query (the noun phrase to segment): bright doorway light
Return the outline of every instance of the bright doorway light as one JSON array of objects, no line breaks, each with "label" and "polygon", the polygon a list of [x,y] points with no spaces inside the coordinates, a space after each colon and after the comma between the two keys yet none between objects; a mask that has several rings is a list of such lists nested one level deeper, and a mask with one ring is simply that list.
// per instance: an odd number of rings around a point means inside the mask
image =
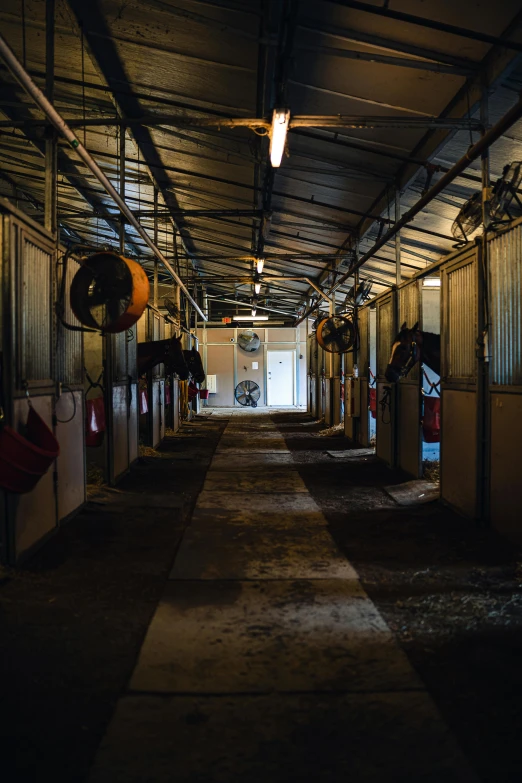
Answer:
[{"label": "bright doorway light", "polygon": [[424,278],[423,281],[423,286],[428,287],[439,287],[441,286],[441,282],[440,278]]},{"label": "bright doorway light", "polygon": [[286,109],[274,109],[273,114],[270,138],[270,159],[273,167],[279,167],[281,163],[282,157],[285,147],[286,138],[290,119],[290,111]]},{"label": "bright doorway light", "polygon": [[[233,320],[238,321],[252,321],[253,319],[253,315],[235,315],[234,317],[233,315]],[[265,315],[255,316],[255,321],[265,321],[269,320],[269,316]]]}]

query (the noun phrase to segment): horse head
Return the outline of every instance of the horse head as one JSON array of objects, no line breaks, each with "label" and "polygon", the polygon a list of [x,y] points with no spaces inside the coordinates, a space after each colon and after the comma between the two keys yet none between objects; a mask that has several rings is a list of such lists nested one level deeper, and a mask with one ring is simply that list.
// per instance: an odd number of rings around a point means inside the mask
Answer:
[{"label": "horse head", "polygon": [[418,329],[419,324],[416,322],[412,328],[408,328],[406,322],[404,322],[399,333],[395,339],[392,346],[390,360],[385,372],[385,377],[388,382],[397,383],[401,377],[405,377],[412,368],[421,358],[422,344],[422,332]]},{"label": "horse head", "polygon": [[190,373],[189,367],[185,357],[185,353],[182,348],[181,345],[182,338],[173,336],[168,343],[167,351],[165,357],[166,372],[169,374],[176,373],[180,380],[187,380]]},{"label": "horse head", "polygon": [[190,374],[196,383],[203,383],[206,377],[201,357],[198,351],[194,347],[190,350],[186,350],[183,352]]}]

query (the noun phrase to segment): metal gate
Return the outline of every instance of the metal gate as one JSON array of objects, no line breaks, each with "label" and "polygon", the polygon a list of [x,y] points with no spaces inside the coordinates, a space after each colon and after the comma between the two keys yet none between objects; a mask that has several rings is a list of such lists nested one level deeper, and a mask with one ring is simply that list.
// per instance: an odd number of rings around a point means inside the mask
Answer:
[{"label": "metal gate", "polygon": [[521,529],[522,484],[520,478],[520,467],[522,463],[522,224],[519,220],[514,226],[497,236],[488,243],[489,267],[489,303],[490,343],[489,384],[490,456],[489,461],[490,483],[490,516],[493,526],[502,532],[520,535]]},{"label": "metal gate", "polygon": [[444,500],[466,516],[475,518],[480,512],[478,505],[478,492],[480,468],[478,431],[483,419],[478,397],[477,342],[480,333],[479,314],[479,279],[478,246],[474,245],[450,257],[441,267],[442,320],[441,325],[441,410],[442,414],[441,443],[441,495]]},{"label": "metal gate", "polygon": [[[421,369],[419,364],[415,364],[406,377],[401,378],[396,388],[397,398],[397,465],[414,478],[421,476],[422,470],[421,407],[422,403],[421,386]],[[399,327],[405,322],[410,329],[416,322],[421,322],[421,308],[420,283],[417,279],[407,284],[403,284],[398,290],[398,300],[399,308],[398,321]]]},{"label": "metal gate", "polygon": [[83,394],[81,388],[81,343],[76,336],[66,336],[57,325],[53,308],[56,277],[56,250],[54,238],[36,223],[4,200],[0,200],[0,355],[1,359],[0,386],[0,406],[3,410],[5,424],[23,434],[29,410],[28,396],[32,406],[59,440],[61,451],[60,457],[29,493],[17,494],[0,489],[0,561],[11,564],[18,563],[55,531],[61,519],[70,515],[83,503],[85,496],[83,421]]},{"label": "metal gate", "polygon": [[308,410],[314,419],[319,418],[318,411],[319,386],[318,363],[318,353],[319,347],[317,342],[316,333],[311,333],[308,338],[308,365],[309,369],[308,376]]},{"label": "metal gate", "polygon": [[378,406],[377,421],[376,455],[392,468],[395,464],[396,388],[387,382],[384,376],[389,360],[392,344],[397,332],[396,317],[396,290],[391,290],[382,295],[376,300],[377,324],[377,377],[376,382]]}]

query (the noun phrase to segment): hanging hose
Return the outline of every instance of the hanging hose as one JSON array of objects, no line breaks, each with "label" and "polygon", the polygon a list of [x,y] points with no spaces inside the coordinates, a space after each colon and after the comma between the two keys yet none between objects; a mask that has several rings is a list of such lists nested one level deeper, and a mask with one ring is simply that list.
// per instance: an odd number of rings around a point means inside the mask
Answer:
[{"label": "hanging hose", "polygon": [[[379,404],[381,408],[381,422],[384,424],[391,424],[391,386],[388,385],[383,387],[384,392]],[[389,418],[386,422],[384,416],[385,418],[386,408],[389,412]]]}]

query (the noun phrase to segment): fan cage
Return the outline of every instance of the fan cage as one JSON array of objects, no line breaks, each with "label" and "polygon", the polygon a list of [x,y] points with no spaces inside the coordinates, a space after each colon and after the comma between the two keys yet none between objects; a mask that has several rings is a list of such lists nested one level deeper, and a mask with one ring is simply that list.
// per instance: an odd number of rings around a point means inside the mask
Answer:
[{"label": "fan cage", "polygon": [[245,407],[256,407],[261,395],[260,387],[256,382],[249,380],[244,380],[237,384],[235,391],[235,398],[238,403]]}]

